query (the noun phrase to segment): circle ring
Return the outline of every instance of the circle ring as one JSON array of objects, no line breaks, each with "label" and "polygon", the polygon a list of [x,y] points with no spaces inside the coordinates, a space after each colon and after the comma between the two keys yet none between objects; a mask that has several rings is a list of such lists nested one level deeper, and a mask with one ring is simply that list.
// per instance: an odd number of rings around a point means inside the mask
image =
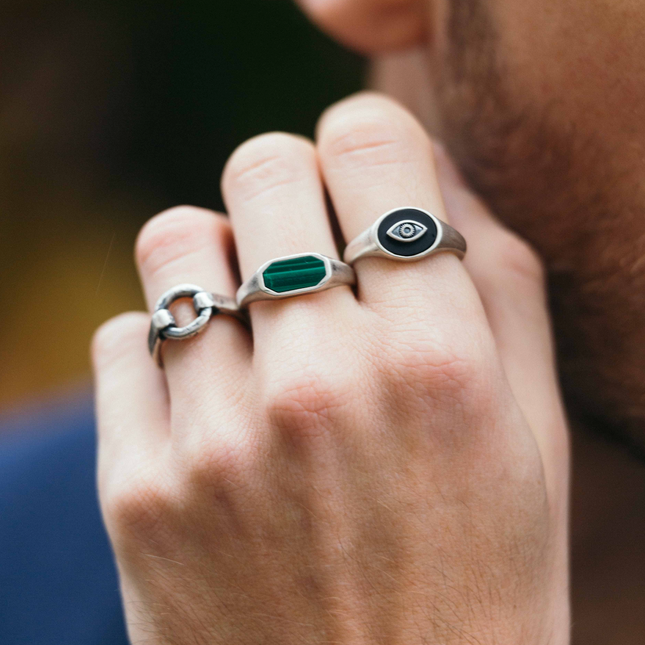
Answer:
[{"label": "circle ring", "polygon": [[[185,340],[193,337],[202,332],[212,317],[221,313],[235,317],[246,323],[246,317],[239,309],[236,302],[233,298],[207,292],[199,286],[190,284],[180,284],[168,290],[158,299],[153,311],[148,338],[148,346],[150,353],[159,366],[162,367],[161,346],[164,340]],[[185,326],[177,326],[176,321],[169,308],[176,300],[191,298],[196,315],[195,319]]]}]

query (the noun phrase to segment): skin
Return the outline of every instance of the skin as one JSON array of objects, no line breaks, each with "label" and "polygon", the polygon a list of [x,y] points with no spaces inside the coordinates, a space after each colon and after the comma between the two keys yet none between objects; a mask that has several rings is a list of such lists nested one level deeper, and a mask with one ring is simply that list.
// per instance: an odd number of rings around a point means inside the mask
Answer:
[{"label": "skin", "polygon": [[[633,0],[526,0],[476,0],[453,2],[442,0],[312,0],[302,4],[315,20],[343,42],[379,57],[389,51],[416,47],[421,55],[390,60],[380,88],[402,98],[440,136],[471,184],[498,216],[537,248],[549,268],[564,383],[570,403],[600,424],[624,436],[645,451],[645,347],[642,342],[645,307],[641,297],[645,283],[645,220],[637,215],[645,201],[642,181],[645,138],[645,48],[645,6]],[[381,6],[382,29],[386,30],[385,6],[395,7],[407,29],[392,29],[388,38],[366,28]]]},{"label": "skin", "polygon": [[230,158],[222,182],[229,218],[188,206],[157,215],[140,233],[136,256],[149,306],[173,284],[190,281],[231,296],[238,285],[233,256],[243,279],[272,257],[311,250],[339,256],[325,199],[326,189],[346,242],[373,222],[375,214],[407,202],[427,208],[475,241],[464,263],[448,253],[408,265],[374,257],[357,263],[358,291],[343,287],[286,301],[252,303],[250,310],[253,335],[237,321],[219,315],[205,333],[186,343],[165,343],[163,373],[147,356],[144,342],[150,316],[133,312],[109,322],[97,333],[93,347],[99,432],[99,487],[102,510],[118,562],[129,633],[133,644],[380,643],[451,643],[563,645],[569,643],[567,527],[568,439],[557,383],[541,265],[528,246],[494,220],[412,116],[391,100],[367,93],[342,102],[322,115],[315,144],[291,135],[269,133],[245,143]]},{"label": "skin", "polygon": [[[643,151],[645,140],[644,4],[633,0],[467,0],[313,0],[300,3],[316,22],[343,43],[374,57],[372,85],[403,101],[444,142],[472,185],[500,219],[531,242],[546,262],[562,380],[574,428],[573,591],[576,642],[588,644],[613,642],[638,644],[645,639],[642,542],[645,537],[645,522],[639,510],[645,499],[645,435],[644,284]],[[388,29],[388,14],[397,15],[396,28]]]},{"label": "skin", "polygon": [[[100,489],[104,514],[120,567],[129,628],[134,642],[172,643],[217,642],[567,643],[569,639],[567,592],[567,439],[556,386],[539,264],[529,249],[496,223],[440,155],[436,173],[426,134],[400,107],[375,97],[360,97],[332,109],[321,121],[316,146],[282,135],[255,139],[235,153],[222,182],[233,231],[215,215],[186,209],[160,215],[139,238],[138,259],[149,303],[176,282],[197,282],[233,294],[232,236],[243,279],[269,257],[312,249],[334,254],[318,171],[333,203],[346,242],[388,208],[413,202],[451,220],[472,242],[465,266],[448,256],[410,266],[363,260],[356,300],[344,288],[290,302],[252,305],[253,341],[233,322],[218,318],[208,333],[188,344],[166,348],[166,380],[143,355],[144,316],[128,315],[104,326],[94,344],[100,436]],[[645,444],[643,350],[642,184],[644,19],[643,3],[630,1],[512,0],[307,0],[305,10],[337,39],[377,58],[375,78],[439,134],[476,191],[503,221],[529,239],[546,260],[565,388],[575,427],[600,428],[639,455]],[[574,565],[585,572],[583,643],[640,643],[638,592],[641,523],[631,509],[643,499],[643,469],[628,460],[626,451],[577,433],[578,478],[574,487]],[[607,610],[606,589],[619,593]]]}]

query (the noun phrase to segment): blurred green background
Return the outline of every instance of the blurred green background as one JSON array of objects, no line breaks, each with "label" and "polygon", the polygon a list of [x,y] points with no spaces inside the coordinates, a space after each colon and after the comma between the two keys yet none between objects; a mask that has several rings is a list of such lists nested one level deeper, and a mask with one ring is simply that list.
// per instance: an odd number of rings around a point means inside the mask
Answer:
[{"label": "blurred green background", "polygon": [[222,209],[218,178],[229,154],[240,142],[263,131],[286,130],[311,136],[318,115],[326,106],[361,87],[365,64],[320,34],[289,0],[80,1],[4,0],[0,25],[0,271],[0,409],[83,382],[89,373],[88,346],[93,331],[101,322],[122,311],[143,306],[132,258],[133,243],[138,229],[153,214],[173,205],[186,203]]}]

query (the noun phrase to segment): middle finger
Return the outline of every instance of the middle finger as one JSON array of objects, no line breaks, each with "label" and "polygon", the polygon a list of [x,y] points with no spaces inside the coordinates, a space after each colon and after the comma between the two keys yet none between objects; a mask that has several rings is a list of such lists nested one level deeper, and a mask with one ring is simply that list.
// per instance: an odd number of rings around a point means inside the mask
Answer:
[{"label": "middle finger", "polygon": [[[251,139],[234,152],[225,169],[222,181],[222,190],[234,231],[242,277],[245,281],[264,263],[276,258],[303,253],[317,253],[337,259],[338,255],[327,212],[323,187],[318,168],[316,152],[312,143],[301,137],[280,133],[272,133]],[[299,338],[323,328],[322,321],[326,320],[330,311],[337,313],[355,305],[353,293],[345,286],[323,292],[302,295],[286,300],[252,302],[249,307],[254,333],[254,344],[257,349],[281,347],[281,338],[287,346],[296,333]]]}]

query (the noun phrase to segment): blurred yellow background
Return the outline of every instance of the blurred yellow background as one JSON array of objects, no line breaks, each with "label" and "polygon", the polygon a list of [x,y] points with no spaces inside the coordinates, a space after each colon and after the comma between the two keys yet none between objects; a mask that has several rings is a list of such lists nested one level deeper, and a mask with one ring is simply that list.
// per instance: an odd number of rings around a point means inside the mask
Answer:
[{"label": "blurred yellow background", "polygon": [[87,381],[89,373],[88,348],[93,330],[106,318],[143,305],[131,253],[138,228],[154,213],[176,204],[187,203],[222,209],[218,187],[221,168],[234,147],[253,134],[276,129],[311,135],[317,115],[329,104],[361,87],[363,61],[339,49],[306,22],[289,0],[234,0],[169,2],[86,0],[54,3],[41,0],[5,0],[0,28],[0,207],[0,409],[11,408],[35,397],[49,396]]}]

